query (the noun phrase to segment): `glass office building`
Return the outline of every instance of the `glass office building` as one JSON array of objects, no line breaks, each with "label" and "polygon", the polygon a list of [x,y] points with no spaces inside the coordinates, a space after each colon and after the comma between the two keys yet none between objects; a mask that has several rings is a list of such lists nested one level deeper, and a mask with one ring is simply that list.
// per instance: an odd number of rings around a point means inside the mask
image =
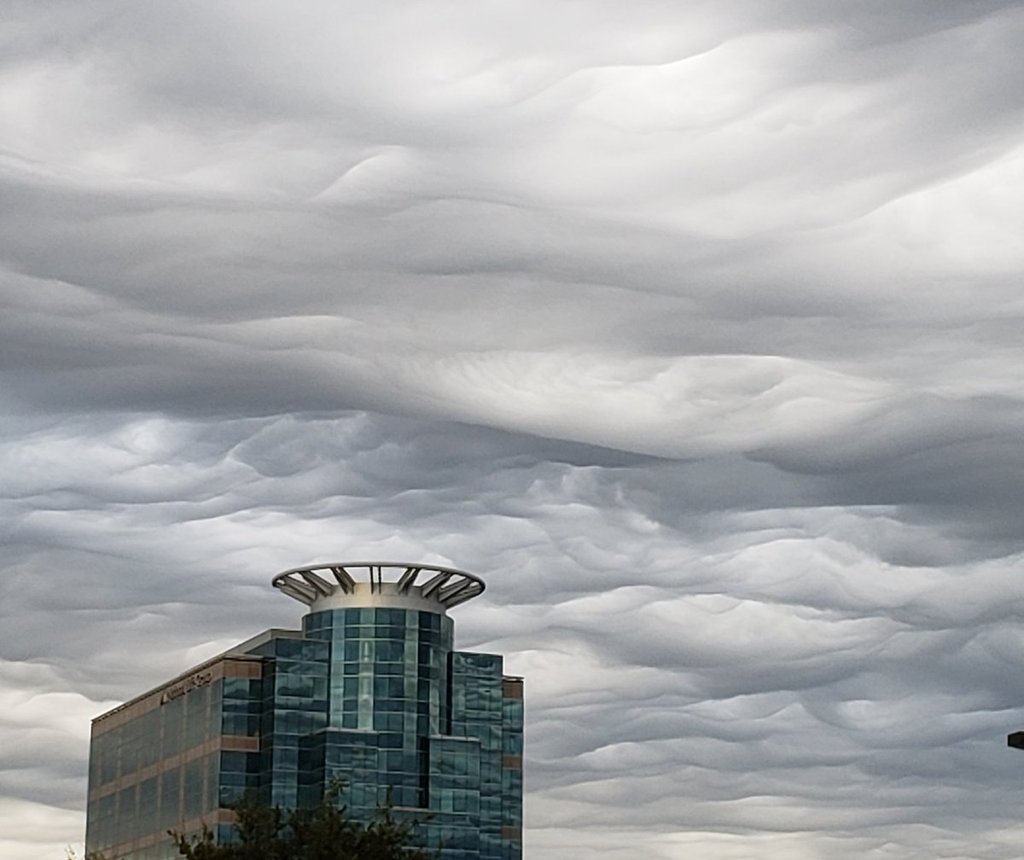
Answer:
[{"label": "glass office building", "polygon": [[232,803],[246,790],[283,809],[317,803],[334,780],[346,783],[341,799],[356,819],[368,820],[382,804],[390,803],[397,814],[426,819],[418,831],[424,844],[441,848],[442,860],[519,860],[521,854],[523,679],[504,675],[500,655],[455,651],[449,609],[483,592],[484,582],[472,574],[437,566],[363,562],[321,565],[286,571],[273,579],[274,587],[308,606],[301,630],[271,629],[92,721],[86,852],[102,852],[110,860],[167,860],[178,855],[166,831],[193,833],[208,825],[221,841],[232,838]]}]

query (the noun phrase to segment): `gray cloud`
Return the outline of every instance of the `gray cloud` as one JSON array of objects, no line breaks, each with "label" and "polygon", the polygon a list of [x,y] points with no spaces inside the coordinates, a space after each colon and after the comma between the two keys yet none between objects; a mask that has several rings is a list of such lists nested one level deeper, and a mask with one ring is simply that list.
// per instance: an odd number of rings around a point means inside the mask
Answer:
[{"label": "gray cloud", "polygon": [[137,3],[12,3],[0,64],[0,527],[4,548],[0,651],[0,854],[27,860],[80,841],[89,717],[262,628],[297,623],[299,612],[267,587],[272,573],[305,561],[350,557],[421,558],[479,571],[489,590],[457,612],[461,643],[500,651],[529,680],[527,837],[530,856],[1016,858],[1019,773],[1001,738],[1022,725],[1021,452],[1020,320],[1022,115],[1019,3],[823,3],[572,3],[476,6],[307,4],[300,15],[265,2],[139,7]]}]

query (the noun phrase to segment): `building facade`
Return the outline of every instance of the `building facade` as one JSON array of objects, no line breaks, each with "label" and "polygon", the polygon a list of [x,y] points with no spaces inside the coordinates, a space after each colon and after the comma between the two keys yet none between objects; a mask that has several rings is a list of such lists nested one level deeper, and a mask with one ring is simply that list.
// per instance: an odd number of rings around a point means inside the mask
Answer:
[{"label": "building facade", "polygon": [[485,583],[470,573],[428,565],[359,562],[319,565],[286,571],[273,579],[274,587],[308,606],[300,630],[270,630],[95,719],[92,724],[86,844],[86,852],[101,852],[110,860],[167,860],[178,855],[166,831],[193,833],[208,825],[221,841],[232,837],[232,803],[249,790],[267,803],[285,808],[316,804],[335,780],[344,781],[341,799],[355,819],[368,820],[382,804],[426,822],[418,828],[425,845],[442,848],[442,860],[521,860],[523,681],[504,674],[500,655],[454,651],[454,629],[448,610],[482,593]]}]

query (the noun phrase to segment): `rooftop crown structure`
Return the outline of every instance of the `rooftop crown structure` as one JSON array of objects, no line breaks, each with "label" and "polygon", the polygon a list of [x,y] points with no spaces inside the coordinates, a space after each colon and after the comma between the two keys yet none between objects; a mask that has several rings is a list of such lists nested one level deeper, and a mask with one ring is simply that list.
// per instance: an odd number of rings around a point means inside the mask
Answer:
[{"label": "rooftop crown structure", "polygon": [[[340,564],[328,564],[296,568],[277,575],[273,580],[274,587],[309,606],[313,612],[328,608],[393,604],[406,607],[420,600],[427,611],[442,612],[482,593],[486,585],[479,577],[462,571],[437,566],[366,562]],[[353,577],[353,571],[363,575],[359,578]]]},{"label": "rooftop crown structure", "polygon": [[430,846],[442,845],[442,860],[519,860],[521,853],[523,679],[504,675],[501,656],[453,650],[453,623],[448,610],[484,592],[484,582],[473,574],[434,565],[381,562],[340,562],[296,568],[276,575],[273,586],[308,607],[300,630],[271,629],[93,720],[86,849],[129,860],[163,860],[177,855],[165,831],[194,832],[207,824],[221,840],[231,838],[231,804],[246,790],[255,791],[267,803],[288,807],[315,804],[335,779],[347,786],[341,798],[354,818],[368,820],[380,804],[391,802],[398,812],[429,818],[422,835]]}]

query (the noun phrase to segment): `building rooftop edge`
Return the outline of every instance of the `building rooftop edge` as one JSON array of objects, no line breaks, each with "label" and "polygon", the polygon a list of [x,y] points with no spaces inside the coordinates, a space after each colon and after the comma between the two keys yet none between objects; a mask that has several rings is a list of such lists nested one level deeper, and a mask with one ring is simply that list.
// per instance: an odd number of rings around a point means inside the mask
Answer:
[{"label": "building rooftop edge", "polygon": [[301,630],[278,628],[270,628],[254,636],[185,670],[166,681],[162,682],[143,692],[136,695],[117,706],[92,718],[91,723],[96,723],[108,718],[140,701],[184,680],[221,660],[228,658],[235,659],[257,661],[265,659],[259,656],[246,653],[245,649],[250,650],[257,645],[274,637],[287,638],[302,638],[303,634]]}]

